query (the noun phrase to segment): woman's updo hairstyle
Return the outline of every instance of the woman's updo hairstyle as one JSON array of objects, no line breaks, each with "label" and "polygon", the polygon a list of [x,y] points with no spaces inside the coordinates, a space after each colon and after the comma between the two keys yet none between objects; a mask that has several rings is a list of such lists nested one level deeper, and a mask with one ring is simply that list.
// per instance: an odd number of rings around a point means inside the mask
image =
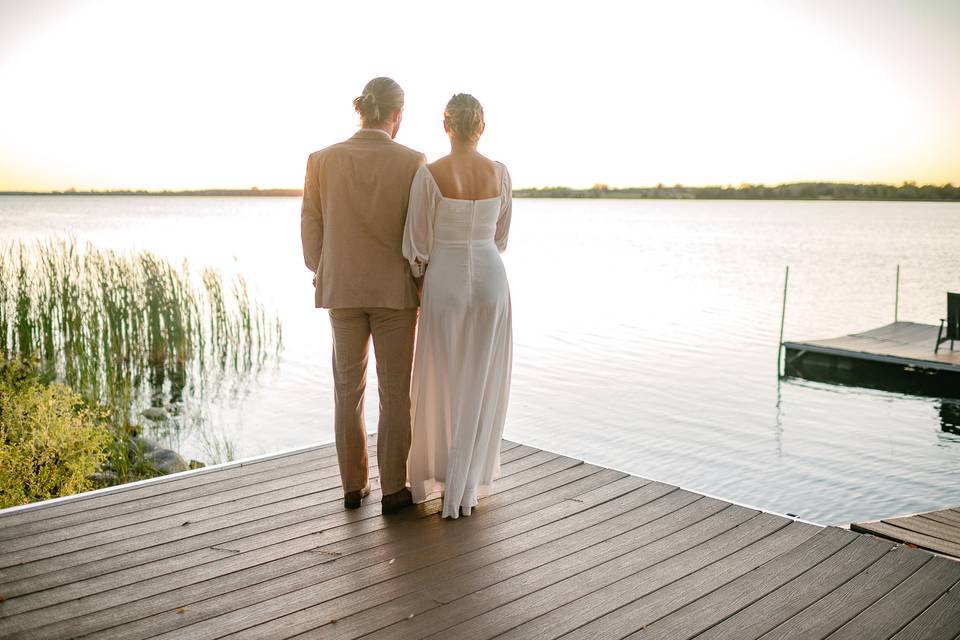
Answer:
[{"label": "woman's updo hairstyle", "polygon": [[363,89],[363,94],[354,99],[353,104],[354,108],[360,116],[364,126],[381,124],[393,113],[403,108],[404,102],[404,93],[400,86],[393,80],[387,77],[377,77],[368,82]]},{"label": "woman's updo hairstyle", "polygon": [[458,140],[470,142],[476,142],[480,136],[484,125],[483,109],[479,101],[470,94],[460,93],[453,96],[447,104],[444,113],[444,121],[450,133]]}]

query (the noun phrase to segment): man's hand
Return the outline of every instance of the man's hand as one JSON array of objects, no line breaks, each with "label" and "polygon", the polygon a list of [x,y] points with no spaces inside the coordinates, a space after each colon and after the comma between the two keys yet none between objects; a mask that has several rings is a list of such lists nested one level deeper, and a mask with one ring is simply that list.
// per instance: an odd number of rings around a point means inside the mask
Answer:
[{"label": "man's hand", "polygon": [[314,274],[312,280],[312,284],[315,289],[316,287],[316,274]]}]

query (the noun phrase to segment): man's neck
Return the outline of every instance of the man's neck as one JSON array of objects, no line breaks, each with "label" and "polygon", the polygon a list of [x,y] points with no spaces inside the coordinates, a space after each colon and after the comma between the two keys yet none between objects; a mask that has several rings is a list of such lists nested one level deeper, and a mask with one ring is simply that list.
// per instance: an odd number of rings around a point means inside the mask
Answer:
[{"label": "man's neck", "polygon": [[389,123],[385,123],[382,125],[362,126],[360,131],[375,131],[382,132],[392,139],[393,137],[392,127]]}]

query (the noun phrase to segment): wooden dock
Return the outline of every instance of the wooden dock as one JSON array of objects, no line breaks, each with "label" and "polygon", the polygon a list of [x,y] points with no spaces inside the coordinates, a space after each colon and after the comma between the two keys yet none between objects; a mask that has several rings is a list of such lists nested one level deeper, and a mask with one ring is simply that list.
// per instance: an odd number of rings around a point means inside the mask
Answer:
[{"label": "wooden dock", "polygon": [[877,521],[850,524],[852,530],[868,533],[909,544],[960,560],[960,509],[954,508],[885,519]]},{"label": "wooden dock", "polygon": [[960,397],[960,342],[951,352],[949,342],[941,344],[939,353],[933,353],[938,331],[938,326],[906,322],[896,322],[873,330],[835,338],[800,342],[785,341],[785,375],[814,380],[872,387],[915,394],[942,397]]},{"label": "wooden dock", "polygon": [[422,638],[450,639],[509,638],[618,638],[721,639],[843,638],[952,639],[960,635],[960,562],[860,533],[801,522],[514,443],[503,442],[502,476],[472,516],[451,522],[439,519],[439,500],[387,517],[381,516],[376,489],[358,511],[344,511],[334,449],[327,444],[0,512],[0,637],[53,640],[67,638],[139,639]]}]

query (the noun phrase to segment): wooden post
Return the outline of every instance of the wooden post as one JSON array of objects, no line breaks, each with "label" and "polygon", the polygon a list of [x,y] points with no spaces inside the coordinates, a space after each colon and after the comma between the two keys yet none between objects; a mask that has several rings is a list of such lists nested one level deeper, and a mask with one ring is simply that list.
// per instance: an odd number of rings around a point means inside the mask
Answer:
[{"label": "wooden post", "polygon": [[896,274],[895,302],[895,309],[894,318],[895,324],[898,320],[899,291],[900,271],[900,265],[897,263]]},{"label": "wooden post", "polygon": [[789,274],[789,267],[787,264],[785,271],[784,287],[783,294],[781,320],[778,348],[778,361],[777,365],[778,377],[779,378],[781,374],[781,365],[783,346],[783,338],[785,319],[785,314],[787,295],[787,290]]}]

